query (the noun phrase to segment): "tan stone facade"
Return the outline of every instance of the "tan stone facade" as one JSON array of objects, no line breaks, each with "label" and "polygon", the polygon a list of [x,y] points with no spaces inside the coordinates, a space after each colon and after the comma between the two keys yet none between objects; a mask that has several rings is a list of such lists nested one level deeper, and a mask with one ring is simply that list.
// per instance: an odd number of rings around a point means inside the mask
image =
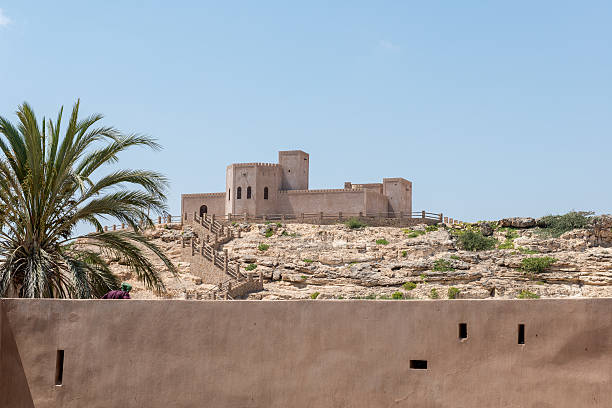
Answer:
[{"label": "tan stone facade", "polygon": [[302,151],[280,151],[278,163],[237,163],[229,165],[226,170],[226,191],[219,193],[191,194],[182,194],[181,214],[214,214],[218,216],[247,214],[254,215],[297,215],[310,213],[339,214],[371,214],[396,216],[400,214],[410,217],[412,212],[412,182],[402,178],[385,178],[382,183],[360,184],[345,183],[344,188],[336,189],[309,190],[309,155]]}]

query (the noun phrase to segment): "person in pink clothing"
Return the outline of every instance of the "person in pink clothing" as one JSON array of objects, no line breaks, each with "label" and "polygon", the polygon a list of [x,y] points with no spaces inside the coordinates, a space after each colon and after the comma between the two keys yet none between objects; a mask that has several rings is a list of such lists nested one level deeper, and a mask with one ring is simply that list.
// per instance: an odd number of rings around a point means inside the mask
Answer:
[{"label": "person in pink clothing", "polygon": [[131,298],[129,294],[129,293],[132,288],[132,286],[127,283],[123,282],[121,286],[121,290],[114,290],[110,291],[103,296],[102,299],[129,299]]}]

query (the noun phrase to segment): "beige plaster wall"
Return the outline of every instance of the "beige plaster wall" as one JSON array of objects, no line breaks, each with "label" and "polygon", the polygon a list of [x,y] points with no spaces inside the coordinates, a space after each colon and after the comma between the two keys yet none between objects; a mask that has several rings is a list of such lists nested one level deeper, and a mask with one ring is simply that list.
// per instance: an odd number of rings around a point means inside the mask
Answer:
[{"label": "beige plaster wall", "polygon": [[[285,301],[274,302],[140,301],[87,300],[79,301],[4,299],[3,303],[36,407],[84,407],[113,406],[136,407],[436,407],[470,408],[525,407],[612,407],[611,379],[612,375],[612,299],[401,301]],[[54,385],[56,349],[65,349],[64,383],[60,388]],[[410,369],[412,359],[427,360],[427,370]],[[525,344],[517,344],[517,324],[525,324]],[[458,339],[458,323],[468,324],[468,339]]]},{"label": "beige plaster wall", "polygon": [[5,408],[34,408],[32,399],[21,361],[21,357],[13,335],[12,330],[5,315],[2,302],[0,302],[0,407]]},{"label": "beige plaster wall", "polygon": [[207,206],[208,214],[224,215],[226,195],[225,193],[209,193],[207,194],[183,194],[181,197],[182,204],[181,205],[183,218],[186,212],[191,217],[195,211],[199,216],[199,211],[202,204]]},{"label": "beige plaster wall", "polygon": [[367,190],[365,193],[365,211],[369,214],[388,214],[388,202],[387,197],[373,190]]},{"label": "beige plaster wall", "polygon": [[280,213],[285,214],[315,213],[322,212],[328,214],[332,214],[340,212],[349,213],[357,213],[365,211],[365,195],[364,191],[352,190],[310,190],[308,191],[283,191],[278,193],[278,206]]},{"label": "beige plaster wall", "polygon": [[388,211],[399,215],[399,212],[410,213],[412,212],[412,183],[406,179],[400,178],[385,178],[383,181],[383,194],[388,198]]},{"label": "beige plaster wall", "polygon": [[282,179],[281,190],[307,190],[309,187],[309,155],[302,151],[297,150],[293,151],[279,151],[278,156],[278,162],[282,169]]}]

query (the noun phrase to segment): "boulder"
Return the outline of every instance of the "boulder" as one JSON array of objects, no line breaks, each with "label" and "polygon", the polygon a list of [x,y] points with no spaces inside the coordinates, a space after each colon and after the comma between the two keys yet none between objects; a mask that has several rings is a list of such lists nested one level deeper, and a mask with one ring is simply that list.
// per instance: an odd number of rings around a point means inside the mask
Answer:
[{"label": "boulder", "polygon": [[493,229],[489,223],[484,222],[479,224],[480,231],[483,236],[489,236],[493,235]]},{"label": "boulder", "polygon": [[536,219],[529,217],[515,217],[511,218],[506,218],[499,221],[499,225],[502,227],[525,228],[531,228],[536,226]]}]

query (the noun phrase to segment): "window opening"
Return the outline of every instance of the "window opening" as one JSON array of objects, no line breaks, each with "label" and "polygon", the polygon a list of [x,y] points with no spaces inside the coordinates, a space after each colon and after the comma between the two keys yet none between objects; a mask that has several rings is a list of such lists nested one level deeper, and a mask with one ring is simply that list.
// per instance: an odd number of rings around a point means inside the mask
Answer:
[{"label": "window opening", "polygon": [[64,350],[57,350],[56,359],[55,383],[56,386],[61,386],[63,382],[63,377],[64,355]]},{"label": "window opening", "polygon": [[410,360],[410,368],[413,369],[421,369],[426,370],[427,368],[427,360]]}]

